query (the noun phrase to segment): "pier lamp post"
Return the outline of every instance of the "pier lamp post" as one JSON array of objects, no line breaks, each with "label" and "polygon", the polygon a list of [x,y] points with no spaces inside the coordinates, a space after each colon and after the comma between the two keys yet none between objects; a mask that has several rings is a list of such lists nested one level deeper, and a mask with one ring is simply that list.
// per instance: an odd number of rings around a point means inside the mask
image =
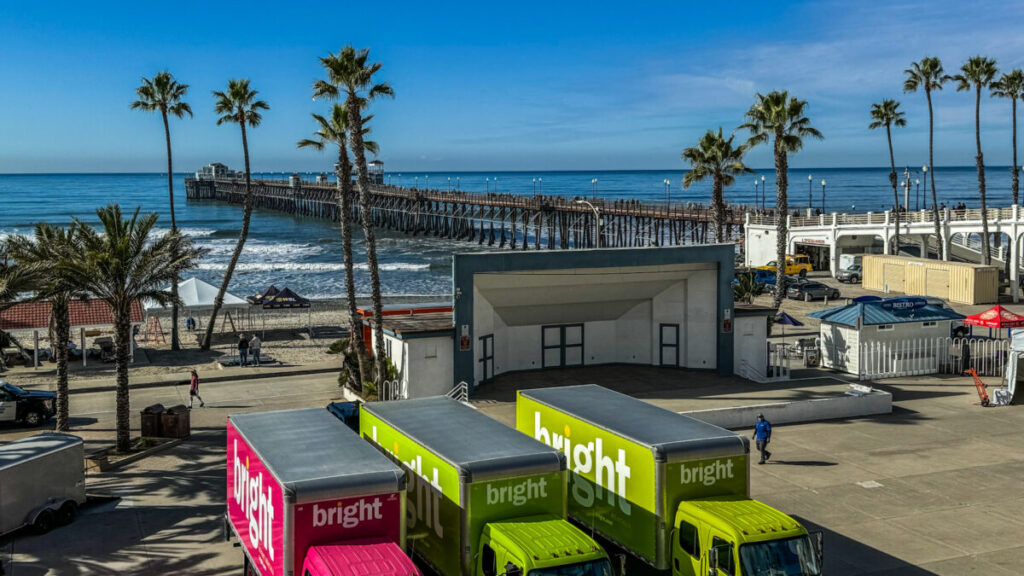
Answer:
[{"label": "pier lamp post", "polygon": [[485,178],[486,190],[489,194],[490,190],[490,178]]},{"label": "pier lamp post", "polygon": [[447,177],[447,191],[450,192],[451,192],[451,176]]},{"label": "pier lamp post", "polygon": [[496,177],[494,177],[494,185],[495,183],[494,192],[497,193],[498,193],[498,178]]},{"label": "pier lamp post", "polygon": [[920,190],[920,183],[921,183],[920,179],[915,179],[915,210],[919,210]]},{"label": "pier lamp post", "polygon": [[425,188],[429,190],[429,175],[425,175]]},{"label": "pier lamp post", "polygon": [[592,196],[595,197],[597,196],[597,182],[598,182],[597,178],[593,178],[592,181]]},{"label": "pier lamp post", "polygon": [[929,169],[928,165],[923,165],[922,170],[923,178],[925,182],[924,191],[923,195],[925,199],[925,203],[927,206],[927,198],[928,184],[927,173]]},{"label": "pier lamp post", "polygon": [[822,192],[822,212],[823,214],[827,213],[826,208],[826,200],[825,202],[826,194],[826,180],[822,178],[821,182]]},{"label": "pier lamp post", "polygon": [[762,211],[765,211],[766,195],[765,182],[766,178],[763,174],[761,177],[761,182],[762,192],[761,197],[762,207]]},{"label": "pier lamp post", "polygon": [[670,191],[671,183],[669,179],[664,179],[663,182],[665,192],[666,202],[666,208],[670,207],[671,202],[670,197]]},{"label": "pier lamp post", "polygon": [[593,239],[594,247],[600,247],[600,215],[597,207],[590,202],[582,199],[573,200],[575,203],[585,205],[589,207],[593,210],[595,216],[594,225],[594,234]]},{"label": "pier lamp post", "polygon": [[461,185],[460,178],[458,175],[456,178],[456,190],[461,190]]},{"label": "pier lamp post", "polygon": [[532,179],[533,187],[533,194],[536,195],[537,193],[537,179],[535,178]]},{"label": "pier lamp post", "polygon": [[542,190],[542,178],[538,178],[537,180],[538,182],[538,189],[541,194],[543,193]]},{"label": "pier lamp post", "polygon": [[755,188],[754,186],[755,194],[754,205],[755,211],[758,207],[759,201],[759,186],[758,181],[755,177]]},{"label": "pier lamp post", "polygon": [[809,174],[808,176],[809,190],[809,201],[808,206],[809,210],[813,207],[813,203],[812,196],[813,195],[812,188],[813,175]]}]

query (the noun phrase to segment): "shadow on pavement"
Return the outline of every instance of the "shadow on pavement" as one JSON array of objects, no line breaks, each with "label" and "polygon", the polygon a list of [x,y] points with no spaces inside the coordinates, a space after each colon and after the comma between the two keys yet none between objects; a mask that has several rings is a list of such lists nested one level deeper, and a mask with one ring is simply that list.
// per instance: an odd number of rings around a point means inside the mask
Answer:
[{"label": "shadow on pavement", "polygon": [[811,532],[820,531],[824,533],[824,552],[825,560],[822,573],[831,576],[936,576],[933,572],[919,567],[874,548],[815,524],[799,516],[792,516]]}]

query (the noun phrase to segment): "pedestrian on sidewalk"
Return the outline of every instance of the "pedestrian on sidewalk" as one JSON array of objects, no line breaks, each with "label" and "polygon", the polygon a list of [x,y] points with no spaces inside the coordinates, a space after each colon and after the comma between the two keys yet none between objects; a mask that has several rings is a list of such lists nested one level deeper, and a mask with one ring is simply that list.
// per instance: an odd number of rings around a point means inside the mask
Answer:
[{"label": "pedestrian on sidewalk", "polygon": [[252,338],[249,342],[249,351],[251,355],[253,362],[254,366],[259,367],[260,365],[260,357],[261,341],[255,333]]},{"label": "pedestrian on sidewalk", "polygon": [[764,464],[771,456],[771,452],[766,449],[771,439],[772,428],[770,422],[765,419],[763,413],[758,413],[757,418],[755,423],[754,438],[756,442],[756,448],[760,454],[760,459],[759,464]]},{"label": "pedestrian on sidewalk", "polygon": [[200,381],[196,369],[192,368],[191,372],[188,408],[191,410],[193,406],[193,400],[197,397],[200,401],[200,407],[205,407],[205,403],[199,393],[199,387]]},{"label": "pedestrian on sidewalk", "polygon": [[240,366],[243,367],[247,365],[247,355],[249,346],[248,341],[244,335],[245,334],[240,334],[239,337],[238,347]]}]

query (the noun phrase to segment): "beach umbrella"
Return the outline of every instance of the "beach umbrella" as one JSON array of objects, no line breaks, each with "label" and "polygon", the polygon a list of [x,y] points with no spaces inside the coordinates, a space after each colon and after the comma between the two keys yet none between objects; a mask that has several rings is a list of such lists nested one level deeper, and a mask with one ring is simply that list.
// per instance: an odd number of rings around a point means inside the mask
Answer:
[{"label": "beach umbrella", "polygon": [[781,312],[773,318],[775,323],[781,325],[783,331],[782,335],[783,339],[783,345],[785,342],[785,326],[795,326],[793,327],[803,326],[804,324],[790,315],[784,312]]}]

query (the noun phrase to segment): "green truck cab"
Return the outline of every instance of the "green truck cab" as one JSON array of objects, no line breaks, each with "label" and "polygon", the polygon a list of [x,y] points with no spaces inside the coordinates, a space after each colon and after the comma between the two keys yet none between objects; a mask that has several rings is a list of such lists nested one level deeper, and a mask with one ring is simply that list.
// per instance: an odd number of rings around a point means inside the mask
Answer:
[{"label": "green truck cab", "polygon": [[726,575],[731,576],[818,576],[821,572],[821,542],[791,517],[749,497],[749,438],[595,385],[518,391],[516,406],[516,429],[565,453],[569,470],[569,517],[597,535],[608,551],[628,553],[627,573],[684,576]]},{"label": "green truck cab", "polygon": [[568,476],[565,457],[557,450],[529,438],[462,403],[444,397],[362,404],[360,411],[359,433],[408,471],[406,537],[410,553],[438,573],[449,576],[613,576],[607,553],[591,538],[566,520]]}]

